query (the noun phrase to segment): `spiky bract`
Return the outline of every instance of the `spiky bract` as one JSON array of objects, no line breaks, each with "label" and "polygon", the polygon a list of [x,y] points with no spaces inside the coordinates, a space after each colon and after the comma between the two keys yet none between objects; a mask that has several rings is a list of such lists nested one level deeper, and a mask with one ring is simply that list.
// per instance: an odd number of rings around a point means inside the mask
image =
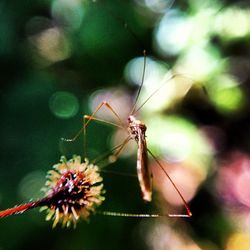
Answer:
[{"label": "spiky bract", "polygon": [[46,184],[43,190],[48,200],[48,204],[44,207],[48,212],[46,220],[54,219],[53,227],[55,227],[59,221],[64,226],[69,226],[73,223],[74,227],[81,216],[84,219],[88,219],[89,215],[94,212],[97,207],[104,201],[104,197],[101,195],[104,193],[102,179],[98,171],[98,166],[91,164],[90,165],[87,159],[81,163],[81,156],[73,156],[73,158],[67,161],[65,157],[61,157],[61,162],[53,166],[54,170],[48,172]]}]

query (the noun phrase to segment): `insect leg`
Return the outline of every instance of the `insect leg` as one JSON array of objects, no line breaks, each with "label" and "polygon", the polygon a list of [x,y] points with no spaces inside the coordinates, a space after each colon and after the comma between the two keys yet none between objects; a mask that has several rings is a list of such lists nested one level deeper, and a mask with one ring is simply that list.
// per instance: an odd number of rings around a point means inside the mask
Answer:
[{"label": "insect leg", "polygon": [[100,103],[94,112],[90,116],[86,116],[87,118],[85,119],[88,119],[86,123],[84,121],[84,124],[80,130],[78,132],[73,138],[61,138],[62,140],[67,142],[71,142],[75,141],[86,128],[86,127],[90,122],[92,120],[97,120],[99,119],[95,118],[96,113],[103,107],[105,107],[117,118],[118,122],[118,124],[117,124],[102,120],[99,120],[105,123],[111,124],[115,126],[124,128],[123,124],[119,116],[114,110],[108,102],[104,101]]},{"label": "insect leg", "polygon": [[149,153],[153,158],[164,173],[169,180],[180,197],[183,203],[187,213],[185,214],[168,214],[169,217],[191,217],[192,215],[192,213],[186,201],[181,193],[177,187],[174,182],[169,175],[160,162],[148,148],[147,150]]},{"label": "insect leg", "polygon": [[[100,156],[95,159],[92,163],[97,164],[99,164],[99,162],[102,162],[102,168],[107,167],[105,166],[112,164],[110,163],[114,163],[117,159],[118,155],[120,154],[124,147],[129,141],[131,139],[129,135],[122,143],[116,146],[110,150],[104,153]],[[103,161],[104,158],[107,161]]]},{"label": "insect leg", "polygon": [[[117,127],[124,129],[123,128],[123,127],[115,123],[111,122],[101,119],[93,117],[88,115],[84,115],[83,120],[84,120],[84,124],[83,128],[84,130],[84,154],[86,157],[87,153],[87,144],[86,144],[87,142],[86,137],[87,133],[86,128],[88,124],[89,124],[91,120],[96,121],[97,121],[107,124]],[[87,123],[86,121],[87,118]]]}]

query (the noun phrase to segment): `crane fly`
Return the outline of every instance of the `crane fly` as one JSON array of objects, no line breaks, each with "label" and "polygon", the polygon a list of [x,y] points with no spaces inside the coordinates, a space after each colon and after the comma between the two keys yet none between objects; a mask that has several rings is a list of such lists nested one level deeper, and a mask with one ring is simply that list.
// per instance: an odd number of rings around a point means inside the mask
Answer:
[{"label": "crane fly", "polygon": [[[112,161],[115,161],[117,157],[121,152],[125,146],[130,140],[134,140],[137,144],[137,175],[142,196],[142,199],[146,202],[152,201],[152,173],[149,168],[148,159],[148,153],[155,160],[157,164],[169,180],[180,197],[186,210],[186,214],[168,214],[169,217],[191,217],[192,215],[191,211],[186,201],[174,182],[166,171],[162,164],[150,150],[148,149],[146,139],[146,131],[147,127],[144,123],[136,118],[136,114],[146,103],[152,96],[162,88],[164,84],[157,89],[138,107],[136,106],[143,84],[145,75],[146,63],[146,50],[143,51],[144,57],[143,72],[140,86],[136,96],[134,104],[132,110],[129,115],[127,119],[126,123],[123,123],[119,115],[114,109],[107,101],[103,101],[99,104],[91,115],[83,115],[84,125],[79,131],[73,138],[69,139],[62,138],[63,141],[70,142],[75,141],[83,131],[85,140],[84,141],[85,153],[86,151],[86,129],[88,125],[92,120],[101,122],[105,123],[127,130],[128,134],[122,143],[114,148],[114,152],[112,155]],[[116,119],[117,123],[110,122],[102,119],[97,118],[96,115],[104,106]],[[131,214],[131,216],[140,217],[157,217],[161,215],[145,215],[145,216],[138,214]],[[129,216],[130,214],[108,212],[103,214]],[[170,80],[178,75],[173,75],[167,80]]]}]

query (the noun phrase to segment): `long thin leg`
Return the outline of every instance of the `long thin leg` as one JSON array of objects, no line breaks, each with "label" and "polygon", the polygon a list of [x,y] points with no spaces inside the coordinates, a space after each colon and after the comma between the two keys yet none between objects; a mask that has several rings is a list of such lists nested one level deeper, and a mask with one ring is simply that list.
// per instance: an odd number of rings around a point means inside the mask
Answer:
[{"label": "long thin leg", "polygon": [[[110,104],[106,101],[102,101],[104,102],[101,102],[91,116],[85,115],[84,118],[84,124],[83,128],[84,132],[84,153],[86,157],[86,149],[87,151],[86,142],[86,128],[88,124],[89,124],[91,120],[100,121],[104,123],[112,125],[117,127],[124,128],[123,124],[119,116],[114,110]],[[118,124],[103,120],[96,118],[95,117],[96,113],[103,107],[106,107],[118,120]],[[86,121],[85,123],[86,119],[88,119],[87,122]],[[81,132],[80,130],[79,132]]]},{"label": "long thin leg", "polygon": [[112,156],[112,162],[116,161],[116,160],[118,156],[122,151],[131,138],[129,135],[123,142],[121,145],[121,146]]},{"label": "long thin leg", "polygon": [[[171,183],[183,202],[185,208],[187,213],[185,214],[151,214],[131,213],[125,213],[113,211],[103,211],[97,213],[99,214],[108,216],[123,217],[142,218],[148,218],[167,217],[181,217],[188,218],[192,216],[192,213],[188,205],[183,196],[175,184],[162,165],[159,161],[149,149],[146,150],[149,152],[149,153],[154,159],[160,167]],[[123,148],[126,144],[131,138],[129,137],[126,139],[125,139],[123,143],[119,145],[117,153],[119,153],[117,155],[121,152]]]},{"label": "long thin leg", "polygon": [[167,216],[172,217],[191,217],[192,215],[192,213],[188,205],[183,196],[171,178],[164,168],[160,162],[148,148],[147,150],[149,153],[157,163],[158,165],[162,170],[169,180],[180,197],[183,203],[187,213],[185,214],[170,214]]},{"label": "long thin leg", "polygon": [[160,167],[164,173],[170,181],[174,188],[177,192],[184,204],[187,214],[151,214],[133,213],[127,213],[112,211],[103,211],[97,213],[103,215],[108,216],[122,217],[141,218],[149,218],[168,217],[181,217],[188,218],[192,216],[192,213],[187,203],[177,187],[162,165],[153,154],[150,150],[146,149],[149,153],[154,159]]},{"label": "long thin leg", "polygon": [[[129,135],[122,143],[116,146],[112,149],[108,151],[109,152],[103,154],[99,157],[92,163],[97,164],[99,163],[97,162],[99,162],[104,158],[108,158],[106,157],[110,158],[108,160],[108,164],[113,163],[115,162],[118,156],[121,152],[124,147],[129,141],[131,139]],[[110,152],[116,152],[111,155],[110,156]],[[104,167],[107,165],[102,165],[102,167]]]},{"label": "long thin leg", "polygon": [[[116,127],[124,129],[122,128],[125,128],[115,123],[111,122],[101,119],[93,117],[88,115],[84,115],[83,119],[84,121],[83,129],[84,131],[84,154],[86,157],[87,153],[87,139],[86,141],[87,130],[86,132],[87,124],[91,123],[90,122],[90,120],[98,121],[103,123],[111,125]],[[86,121],[87,118],[87,123]]]},{"label": "long thin leg", "polygon": [[[97,121],[108,124],[114,126],[118,127],[123,129],[124,127],[112,122],[107,121],[102,119],[96,118],[89,115],[84,115],[83,119],[86,120],[86,119],[91,120],[89,119],[96,121]],[[85,122],[85,126],[86,128],[86,124]]]},{"label": "long thin leg", "polygon": [[103,106],[107,108],[108,108],[108,111],[109,109],[112,114],[113,112],[113,114],[117,119],[119,123],[120,126],[124,127],[123,124],[122,120],[121,119],[117,113],[116,113],[112,107],[107,101],[102,101],[104,102],[101,102],[93,113],[90,117],[88,122],[86,123],[86,127],[90,121],[91,120],[93,119],[95,115]]},{"label": "long thin leg", "polygon": [[96,213],[107,216],[123,217],[140,218],[153,218],[164,217],[167,215],[152,214],[148,214],[126,213],[117,212],[109,211],[101,211]]},{"label": "long thin leg", "polygon": [[[100,103],[96,109],[92,114],[93,115],[87,116],[88,118],[87,122],[84,125],[73,138],[60,138],[64,141],[71,142],[75,141],[86,128],[88,124],[89,124],[91,120],[98,120],[106,123],[109,124],[119,127],[125,128],[125,127],[122,122],[119,116],[114,110],[110,104],[106,101],[104,101]],[[103,107],[106,107],[117,119],[118,120],[118,124],[117,124],[103,120],[95,118],[96,113]]]}]

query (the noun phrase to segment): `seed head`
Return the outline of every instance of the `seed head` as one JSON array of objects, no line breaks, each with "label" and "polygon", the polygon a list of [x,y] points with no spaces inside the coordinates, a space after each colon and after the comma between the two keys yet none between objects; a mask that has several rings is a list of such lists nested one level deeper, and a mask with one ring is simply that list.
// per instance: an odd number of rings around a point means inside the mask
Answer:
[{"label": "seed head", "polygon": [[97,165],[89,164],[89,162],[86,158],[81,164],[81,156],[73,156],[73,158],[67,161],[65,157],[61,157],[60,163],[53,166],[54,170],[50,170],[47,176],[47,180],[43,189],[45,196],[39,200],[23,204],[4,210],[0,211],[0,218],[1,218],[15,214],[22,213],[32,208],[41,207],[41,210],[46,210],[47,212],[46,220],[54,219],[53,228],[60,222],[65,226],[69,227],[72,223],[75,226],[80,217],[87,220],[91,213],[94,213],[96,208],[104,201],[104,197],[102,196],[104,193],[102,181],[102,178],[99,174]]},{"label": "seed head", "polygon": [[55,227],[59,221],[64,226],[69,226],[73,223],[75,226],[80,217],[87,219],[104,200],[103,193],[104,193],[102,181],[102,178],[99,174],[97,165],[89,164],[87,159],[81,163],[81,156],[73,156],[73,158],[67,161],[65,157],[61,157],[61,162],[53,167],[55,169],[48,172],[45,188],[43,188],[47,202],[46,206],[42,207],[42,210],[47,210],[46,220],[54,219],[53,227]]}]

